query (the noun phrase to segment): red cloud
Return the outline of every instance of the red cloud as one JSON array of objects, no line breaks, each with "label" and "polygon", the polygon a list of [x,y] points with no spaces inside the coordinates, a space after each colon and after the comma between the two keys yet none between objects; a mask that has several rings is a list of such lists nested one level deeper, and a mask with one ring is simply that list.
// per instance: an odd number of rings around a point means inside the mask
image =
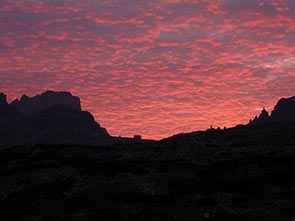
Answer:
[{"label": "red cloud", "polygon": [[293,40],[295,36],[294,7],[293,1],[274,1],[261,4],[254,0],[244,1],[165,1],[144,3],[140,1],[131,1],[127,4],[122,1],[113,1],[101,2],[92,0],[86,1],[70,1],[54,2],[48,1],[37,3],[32,0],[6,0],[0,9],[1,14],[0,27],[0,89],[8,94],[10,101],[24,93],[31,95],[50,89],[57,90],[67,90],[81,97],[83,108],[92,112],[97,120],[114,135],[130,136],[141,133],[145,138],[159,139],[177,133],[205,129],[211,126],[232,126],[239,123],[247,123],[250,118],[259,113],[261,107],[272,108],[278,98],[294,95],[295,77],[294,69],[295,51]]}]

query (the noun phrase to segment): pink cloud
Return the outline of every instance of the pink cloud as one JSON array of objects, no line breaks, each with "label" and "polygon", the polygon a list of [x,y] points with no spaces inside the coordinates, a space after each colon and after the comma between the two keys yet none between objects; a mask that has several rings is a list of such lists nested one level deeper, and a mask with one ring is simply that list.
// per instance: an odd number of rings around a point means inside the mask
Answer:
[{"label": "pink cloud", "polygon": [[295,77],[294,69],[295,49],[293,41],[295,33],[295,24],[294,20],[295,4],[291,0],[269,2],[224,0],[214,1],[150,1],[146,3],[138,1],[66,1],[45,1],[38,3],[32,0],[7,0],[0,7],[1,18],[0,23],[0,90],[7,93],[10,100],[19,97],[24,93],[31,95],[50,89],[70,91],[81,98],[83,108],[92,112],[97,120],[114,135],[131,136],[135,134],[141,134],[146,138],[158,139],[182,132],[205,129],[211,125],[218,126],[232,126],[239,123],[246,123],[264,106],[271,109],[278,98],[294,95]]}]

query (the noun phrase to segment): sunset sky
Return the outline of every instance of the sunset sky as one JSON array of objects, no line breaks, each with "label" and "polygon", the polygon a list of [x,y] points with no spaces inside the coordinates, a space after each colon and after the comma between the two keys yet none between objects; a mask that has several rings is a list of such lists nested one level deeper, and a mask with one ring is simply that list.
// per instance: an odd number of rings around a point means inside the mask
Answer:
[{"label": "sunset sky", "polygon": [[0,0],[0,91],[6,93],[10,102],[24,94],[31,96],[42,93],[47,90],[68,91],[81,98],[83,109],[91,112],[97,121],[113,135],[132,136],[139,133],[145,138],[159,139],[178,133],[206,129],[212,126],[231,126],[241,123],[247,123],[251,117],[258,114],[264,105],[270,111],[280,97],[295,96],[295,0],[176,0],[105,0]]}]

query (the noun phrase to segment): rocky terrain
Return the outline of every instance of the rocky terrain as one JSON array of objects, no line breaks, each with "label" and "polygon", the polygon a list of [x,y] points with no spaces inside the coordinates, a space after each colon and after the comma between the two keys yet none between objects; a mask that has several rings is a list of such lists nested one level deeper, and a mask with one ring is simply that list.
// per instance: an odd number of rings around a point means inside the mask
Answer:
[{"label": "rocky terrain", "polygon": [[157,142],[108,145],[91,146],[87,145],[61,145],[2,146],[0,153],[0,220],[191,220],[243,220],[295,220],[295,128],[292,116],[286,118],[286,113],[295,113],[293,106],[294,99],[290,98],[279,102],[270,116],[265,110],[249,124],[223,130],[215,129],[187,134],[180,134]]}]

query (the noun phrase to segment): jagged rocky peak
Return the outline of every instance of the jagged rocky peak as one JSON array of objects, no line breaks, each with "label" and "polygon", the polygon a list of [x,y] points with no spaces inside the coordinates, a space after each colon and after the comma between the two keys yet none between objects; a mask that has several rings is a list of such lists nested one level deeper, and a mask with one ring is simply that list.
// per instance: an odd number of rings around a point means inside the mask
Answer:
[{"label": "jagged rocky peak", "polygon": [[261,113],[258,117],[256,116],[252,121],[251,119],[249,124],[254,125],[261,124],[269,122],[284,122],[295,121],[295,96],[292,96],[294,97],[280,99],[276,105],[275,105],[274,109],[271,113],[271,115],[270,116],[264,107]]},{"label": "jagged rocky peak", "polygon": [[295,120],[295,96],[288,98],[283,98],[279,100],[271,114],[271,118],[275,121],[282,121],[291,120]]},{"label": "jagged rocky peak", "polygon": [[6,99],[6,95],[4,93],[0,93],[0,106],[7,106],[8,104]]},{"label": "jagged rocky peak", "polygon": [[258,118],[261,119],[268,119],[269,118],[269,114],[266,110],[264,106],[263,109],[260,114]]},{"label": "jagged rocky peak", "polygon": [[75,96],[74,96],[69,92],[61,92],[47,91],[39,95],[37,95],[33,97],[28,97],[27,95],[23,95],[20,100],[16,100],[11,103],[11,105],[17,108],[19,112],[24,113],[22,114],[30,115],[38,113],[54,105],[62,105],[76,110],[81,111],[81,103],[79,98]]},{"label": "jagged rocky peak", "polygon": [[256,115],[255,118],[252,120],[250,120],[250,124],[255,125],[264,123],[268,121],[270,117],[268,112],[266,110],[264,106],[259,116],[257,117]]}]

